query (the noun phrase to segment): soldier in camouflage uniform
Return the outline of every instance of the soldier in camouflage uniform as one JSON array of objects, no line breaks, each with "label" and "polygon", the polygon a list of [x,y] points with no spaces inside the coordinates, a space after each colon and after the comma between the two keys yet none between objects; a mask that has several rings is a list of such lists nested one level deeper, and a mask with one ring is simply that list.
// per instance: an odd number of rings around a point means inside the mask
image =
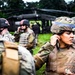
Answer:
[{"label": "soldier in camouflage uniform", "polygon": [[53,36],[51,36],[50,41],[45,44],[41,47],[39,52],[35,55],[34,54],[35,61],[35,65],[37,70],[41,67],[42,67],[43,64],[46,63],[46,66],[45,75],[75,75],[75,44],[73,42],[74,36],[73,32],[74,32],[75,25],[73,20],[71,18],[67,17],[59,17],[57,18],[56,19],[56,20],[52,22],[51,32],[53,33]]},{"label": "soldier in camouflage uniform", "polygon": [[[33,53],[32,49],[33,49],[35,45],[35,35],[33,31],[33,30],[30,29],[29,26],[30,25],[28,20],[26,19],[22,20],[21,20],[20,24],[20,28],[19,26],[17,30],[15,33],[16,37],[15,35],[15,39],[19,36],[19,45],[20,45],[27,48],[33,55]],[[15,40],[15,41],[16,41],[17,40]]]},{"label": "soldier in camouflage uniform", "polygon": [[0,18],[0,38],[7,41],[14,42],[14,36],[9,33],[8,29],[9,25],[8,21],[4,18]]},{"label": "soldier in camouflage uniform", "polygon": [[0,39],[0,75],[35,75],[35,68],[34,59],[30,52],[24,47],[20,46],[15,43],[3,40]]}]

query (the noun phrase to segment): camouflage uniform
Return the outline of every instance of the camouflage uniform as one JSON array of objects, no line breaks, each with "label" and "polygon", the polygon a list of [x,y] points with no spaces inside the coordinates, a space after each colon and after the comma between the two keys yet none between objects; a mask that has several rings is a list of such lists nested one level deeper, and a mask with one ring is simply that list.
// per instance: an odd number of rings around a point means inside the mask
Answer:
[{"label": "camouflage uniform", "polygon": [[[15,42],[17,38],[17,41],[19,41],[19,45],[20,45],[27,48],[33,54],[33,51],[32,50],[35,47],[36,44],[35,44],[35,35],[32,29],[32,30],[28,26],[29,24],[28,20],[21,20],[24,21],[23,23],[24,23],[24,24],[28,28],[25,31],[22,32],[20,31],[19,32],[17,30],[14,35],[15,35]],[[19,40],[18,40],[19,39]]]},{"label": "camouflage uniform", "polygon": [[45,75],[65,75],[65,69],[70,68],[72,68],[69,66],[74,65],[69,63],[66,61],[70,61],[71,63],[71,59],[69,59],[75,57],[75,43],[74,46],[66,48],[67,49],[60,49],[60,51],[58,51],[57,47],[53,47],[48,41],[46,44],[42,46],[42,47],[38,53],[39,54],[34,55],[36,67],[37,71],[41,66],[42,68],[42,65],[46,63],[46,66]]},{"label": "camouflage uniform", "polygon": [[[0,63],[0,75],[11,75],[12,72],[12,75],[35,75],[35,68],[34,59],[29,51],[25,48],[14,43],[3,40],[0,40],[0,60],[1,58]],[[2,73],[1,71],[2,68]]]},{"label": "camouflage uniform", "polygon": [[28,50],[27,49],[20,46],[18,47],[19,51],[19,54],[21,58],[20,62],[21,66],[21,72],[20,70],[21,75],[35,75],[35,67],[34,60],[32,56]]},{"label": "camouflage uniform", "polygon": [[30,33],[33,31],[30,31],[23,33],[20,35],[19,44],[20,45],[26,47],[32,54],[32,48],[34,48],[35,44],[35,37],[33,33]]},{"label": "camouflage uniform", "polygon": [[14,42],[15,42],[14,38],[15,37],[8,32],[10,31],[7,31],[4,35],[0,35],[0,38],[7,41]]},{"label": "camouflage uniform", "polygon": [[[49,42],[48,42],[41,47],[39,52],[35,55],[34,56],[35,60],[35,64],[37,71],[41,66],[42,68],[42,65],[46,63],[46,66],[45,75],[69,75],[67,74],[66,74],[66,70],[68,70],[68,68],[71,72],[75,73],[75,69],[74,71],[75,67],[75,44],[73,43],[72,45],[68,46],[67,47],[62,49],[60,48],[58,42],[55,46],[51,45],[51,41]],[[69,18],[66,17],[62,18],[64,17],[60,17],[56,19],[58,22],[55,21],[55,24],[54,22],[51,28],[51,31],[55,34],[61,34],[61,31],[64,30],[73,31],[73,28],[75,28],[74,22]],[[69,21],[64,21],[67,20]],[[67,23],[62,23],[65,22]]]},{"label": "camouflage uniform", "polygon": [[8,21],[4,18],[0,18],[0,39],[7,40],[7,41],[14,42],[14,36],[9,33],[8,28],[10,25]]}]

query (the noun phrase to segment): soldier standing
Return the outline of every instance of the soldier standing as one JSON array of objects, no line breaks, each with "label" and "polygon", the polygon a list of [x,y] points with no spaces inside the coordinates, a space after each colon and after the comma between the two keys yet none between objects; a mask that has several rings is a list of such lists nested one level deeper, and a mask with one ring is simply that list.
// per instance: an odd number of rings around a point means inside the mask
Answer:
[{"label": "soldier standing", "polygon": [[[33,31],[33,29],[32,31],[29,27],[30,25],[28,20],[26,19],[22,20],[21,20],[20,24],[20,28],[19,26],[17,30],[15,33],[16,36],[16,33],[18,37],[20,35],[19,41],[19,45],[20,45],[27,48],[33,55],[33,53],[32,49],[33,49],[35,45],[35,35]],[[16,37],[15,36],[15,38],[16,38]],[[16,41],[16,40],[15,39],[15,41]]]},{"label": "soldier standing", "polygon": [[46,63],[46,66],[45,75],[75,75],[75,44],[73,42],[74,36],[73,32],[74,32],[73,28],[75,28],[75,26],[74,22],[71,18],[67,17],[59,17],[57,18],[56,19],[56,20],[52,22],[51,32],[53,33],[53,36],[51,36],[50,41],[43,45],[40,50],[35,56],[34,54],[36,68],[37,70],[41,67],[42,67],[43,64]]},{"label": "soldier standing", "polygon": [[32,30],[34,31],[35,35],[35,40],[37,46],[38,43],[38,36],[40,32],[40,26],[36,23],[35,22],[33,26],[32,24]]},{"label": "soldier standing", "polygon": [[7,41],[14,42],[14,36],[9,33],[8,28],[10,25],[8,21],[4,18],[0,18],[0,38]]}]

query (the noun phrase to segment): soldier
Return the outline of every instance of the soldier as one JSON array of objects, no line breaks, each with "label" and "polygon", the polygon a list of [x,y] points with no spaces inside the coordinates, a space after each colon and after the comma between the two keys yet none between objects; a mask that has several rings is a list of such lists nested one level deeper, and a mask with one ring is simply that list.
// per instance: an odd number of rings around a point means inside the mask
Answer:
[{"label": "soldier", "polygon": [[0,40],[0,75],[35,75],[35,66],[33,57],[29,51],[25,48],[16,44],[17,43],[9,42],[4,40]]},{"label": "soldier", "polygon": [[74,22],[71,18],[67,17],[60,17],[56,18],[56,20],[52,22],[51,32],[55,35],[51,36],[50,41],[45,44],[41,47],[39,52],[35,55],[34,54],[35,61],[35,65],[37,70],[41,67],[42,67],[43,64],[46,63],[46,66],[45,75],[75,75],[75,44],[73,42],[74,36],[73,32],[74,32],[73,28],[75,28],[75,26]]},{"label": "soldier", "polygon": [[33,26],[32,24],[32,30],[34,31],[35,35],[35,40],[37,46],[38,40],[38,36],[40,32],[40,26],[36,23],[35,22]]},{"label": "soldier", "polygon": [[8,21],[4,18],[0,18],[0,38],[4,40],[11,41],[9,42],[14,42],[14,36],[9,33],[8,28],[10,26]]},{"label": "soldier", "polygon": [[[15,33],[16,36],[16,33],[18,37],[20,35],[19,41],[19,45],[20,45],[27,48],[33,55],[33,53],[32,49],[33,49],[35,45],[35,35],[33,31],[29,28],[29,24],[30,25],[28,20],[24,19],[25,20],[21,20],[20,24],[20,28],[19,26],[17,30]],[[15,38],[16,38],[16,37],[15,36]],[[16,40],[15,39],[15,41],[16,41]]]}]

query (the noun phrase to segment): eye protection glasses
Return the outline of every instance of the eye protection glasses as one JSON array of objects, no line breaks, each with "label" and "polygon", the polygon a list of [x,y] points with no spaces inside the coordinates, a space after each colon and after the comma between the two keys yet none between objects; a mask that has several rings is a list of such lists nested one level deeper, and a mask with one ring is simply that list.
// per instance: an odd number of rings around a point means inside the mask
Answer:
[{"label": "eye protection glasses", "polygon": [[26,26],[24,25],[20,25],[20,27],[22,26]]}]

